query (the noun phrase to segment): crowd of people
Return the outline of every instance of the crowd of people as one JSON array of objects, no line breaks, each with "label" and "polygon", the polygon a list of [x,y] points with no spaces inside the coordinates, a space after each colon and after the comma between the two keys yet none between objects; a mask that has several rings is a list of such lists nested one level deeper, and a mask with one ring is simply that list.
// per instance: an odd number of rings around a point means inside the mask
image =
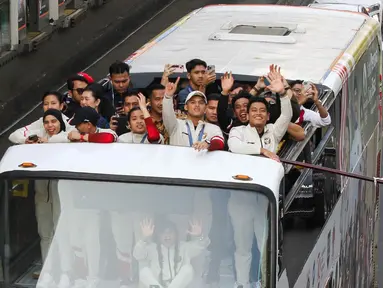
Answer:
[{"label": "crowd of people", "polygon": [[[271,64],[266,74],[251,83],[236,82],[231,72],[226,72],[218,80],[214,69],[209,69],[205,60],[193,59],[186,63],[187,79],[169,79],[175,74],[173,65],[166,65],[160,83],[153,82],[147,87],[134,87],[134,79],[131,78],[129,65],[123,62],[112,63],[109,70],[111,89],[107,90],[86,73],[77,73],[67,80],[68,94],[64,97],[59,91],[49,91],[42,96],[44,115],[34,122],[13,132],[9,137],[10,142],[17,144],[61,143],[77,142],[108,143],[112,142],[170,145],[191,147],[199,151],[206,150],[210,151],[223,150],[241,154],[260,155],[279,161],[278,152],[284,140],[302,141],[306,138],[302,123],[309,122],[318,127],[328,126],[331,122],[331,117],[319,99],[319,91],[313,83],[306,87],[302,81],[288,82],[281,73],[280,67]],[[241,199],[235,200],[235,194],[231,194],[227,211],[233,227],[235,249],[234,256],[234,265],[236,272],[236,287],[251,287],[250,264],[252,255],[251,248],[252,240],[263,233],[263,227],[257,224],[257,213],[249,215],[253,223],[252,228],[238,229],[245,222],[241,211]],[[60,201],[53,196],[48,202],[43,196],[50,192],[46,185],[39,185],[36,180],[36,214],[41,240],[42,258],[45,262],[59,213],[51,213],[48,226],[47,211],[51,211],[52,201]],[[170,273],[164,273],[164,268],[156,265],[153,272],[150,266],[139,274],[147,280],[141,280],[145,287],[188,287],[183,284],[178,284],[176,275],[190,275],[191,266],[170,268]],[[191,235],[198,238],[197,247],[207,247],[210,242],[208,235],[202,236],[198,223],[192,223]],[[147,246],[143,239],[130,254],[137,259],[146,257],[142,247],[151,251],[157,247]],[[142,225],[142,232],[148,239],[153,233],[153,226],[150,220],[145,220]],[[52,275],[40,275],[39,287],[48,287],[52,280]],[[58,288],[70,287],[71,279],[66,275],[62,275]],[[162,229],[168,233],[176,233],[171,223],[164,221]],[[213,288],[219,281],[219,275],[210,276],[208,283]],[[310,109],[313,104],[317,107],[318,113]],[[128,287],[127,283],[122,283],[120,287]],[[182,242],[180,247],[189,247]],[[181,248],[183,254],[186,248]],[[257,285],[261,285],[258,278]],[[304,157],[310,157],[305,153]]]}]

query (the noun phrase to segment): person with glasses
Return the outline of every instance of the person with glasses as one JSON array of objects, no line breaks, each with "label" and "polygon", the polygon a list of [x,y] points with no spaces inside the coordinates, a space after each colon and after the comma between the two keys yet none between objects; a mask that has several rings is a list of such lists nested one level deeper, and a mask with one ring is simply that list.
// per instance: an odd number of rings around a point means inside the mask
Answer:
[{"label": "person with glasses", "polygon": [[65,107],[63,112],[68,118],[72,118],[74,115],[76,110],[82,106],[80,104],[81,100],[81,96],[85,89],[88,85],[94,83],[94,79],[87,73],[82,72],[71,76],[67,81],[68,94],[64,101]]},{"label": "person with glasses", "polygon": [[[114,109],[112,105],[108,99],[104,97],[105,91],[100,83],[92,83],[87,86],[84,90],[81,96],[80,101],[80,107],[84,107],[88,106],[94,108],[100,115],[99,119],[97,123],[97,127],[105,129],[109,129],[109,122],[105,119],[109,119],[114,113]],[[72,119],[68,121],[71,124]],[[74,115],[76,115],[76,111]]]}]

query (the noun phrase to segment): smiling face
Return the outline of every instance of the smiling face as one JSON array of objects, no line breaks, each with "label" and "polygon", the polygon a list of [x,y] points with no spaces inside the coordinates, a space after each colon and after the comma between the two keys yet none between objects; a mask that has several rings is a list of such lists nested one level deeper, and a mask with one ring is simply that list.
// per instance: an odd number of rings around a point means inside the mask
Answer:
[{"label": "smiling face", "polygon": [[60,112],[63,108],[63,103],[60,103],[60,102],[56,95],[47,95],[43,100],[43,110],[44,112],[48,110],[49,109],[53,109],[60,110]]},{"label": "smiling face", "polygon": [[93,95],[91,91],[84,91],[81,96],[80,104],[82,108],[88,106],[93,108],[97,110],[97,106],[98,107],[100,103],[100,99],[96,99]]},{"label": "smiling face", "polygon": [[47,115],[45,118],[43,123],[44,127],[44,128],[49,136],[52,136],[58,134],[60,131],[60,121],[55,117],[51,115]]},{"label": "smiling face", "polygon": [[175,244],[176,240],[176,234],[174,230],[170,228],[166,228],[160,235],[160,238],[161,244],[168,248],[173,246]]},{"label": "smiling face", "polygon": [[240,120],[243,124],[244,123],[248,121],[248,117],[247,108],[249,101],[249,99],[245,98],[241,98],[236,101],[235,102],[234,107],[234,111],[236,118]]},{"label": "smiling face", "polygon": [[269,119],[269,114],[267,110],[267,108],[265,104],[261,102],[255,102],[251,104],[249,111],[249,122],[252,127],[264,127]]}]

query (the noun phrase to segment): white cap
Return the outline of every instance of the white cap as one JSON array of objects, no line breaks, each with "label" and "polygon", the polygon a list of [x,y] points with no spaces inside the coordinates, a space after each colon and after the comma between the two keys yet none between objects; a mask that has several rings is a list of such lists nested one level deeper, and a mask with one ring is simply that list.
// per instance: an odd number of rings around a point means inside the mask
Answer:
[{"label": "white cap", "polygon": [[207,99],[204,93],[200,91],[196,90],[197,91],[190,92],[187,97],[185,101],[185,105],[192,97],[197,96],[202,97],[207,105]]}]

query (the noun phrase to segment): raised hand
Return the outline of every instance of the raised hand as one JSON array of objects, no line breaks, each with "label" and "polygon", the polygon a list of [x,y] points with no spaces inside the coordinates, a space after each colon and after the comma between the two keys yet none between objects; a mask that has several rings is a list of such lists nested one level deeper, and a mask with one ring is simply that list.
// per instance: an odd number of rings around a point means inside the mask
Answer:
[{"label": "raised hand", "polygon": [[270,71],[266,77],[266,78],[270,83],[270,85],[266,87],[269,90],[275,93],[282,94],[286,91],[285,90],[282,76],[280,73],[280,68],[279,68],[273,64],[270,67]]},{"label": "raised hand", "polygon": [[178,84],[180,80],[180,77],[178,77],[175,83],[169,82],[166,84],[165,93],[166,96],[172,97],[174,96],[177,89]]},{"label": "raised hand", "polygon": [[205,73],[204,76],[203,84],[206,86],[211,83],[215,82],[216,80],[216,75],[215,71],[211,71],[210,73]]},{"label": "raised hand", "polygon": [[226,72],[222,77],[221,75],[221,84],[222,90],[225,96],[226,95],[227,95],[231,89],[234,83],[234,79],[231,71],[230,73]]},{"label": "raised hand", "polygon": [[152,236],[153,235],[155,226],[154,227],[153,220],[149,218],[144,218],[146,219],[142,220],[140,224],[141,228],[142,234],[144,238],[148,238]]},{"label": "raised hand", "polygon": [[188,230],[187,231],[188,234],[192,236],[200,236],[202,233],[202,225],[200,221],[192,220],[193,221],[189,221],[190,229]]}]

